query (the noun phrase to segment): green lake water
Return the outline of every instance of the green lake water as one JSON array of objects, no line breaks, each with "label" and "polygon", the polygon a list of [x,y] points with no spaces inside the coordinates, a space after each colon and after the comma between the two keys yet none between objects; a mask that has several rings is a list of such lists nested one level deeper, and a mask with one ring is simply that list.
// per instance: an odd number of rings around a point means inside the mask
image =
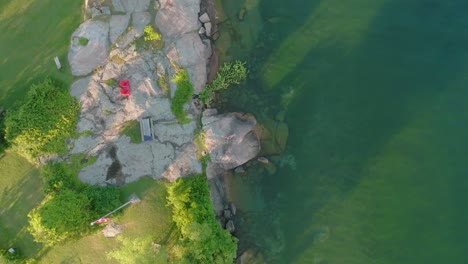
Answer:
[{"label": "green lake water", "polygon": [[[222,33],[217,45],[232,44],[222,58],[246,60],[252,72],[245,86],[234,88],[224,95],[229,100],[224,110],[253,112],[260,122],[270,118],[283,119],[290,126],[287,149],[279,157],[270,157],[278,170],[269,173],[259,165],[253,166],[245,176],[235,175],[232,179],[231,196],[243,215],[237,232],[246,247],[254,248],[266,256],[266,263],[363,264],[468,263],[468,17],[468,2],[464,0],[321,0],[221,0],[228,18],[221,26]],[[240,8],[247,9],[243,22],[237,18]]]}]

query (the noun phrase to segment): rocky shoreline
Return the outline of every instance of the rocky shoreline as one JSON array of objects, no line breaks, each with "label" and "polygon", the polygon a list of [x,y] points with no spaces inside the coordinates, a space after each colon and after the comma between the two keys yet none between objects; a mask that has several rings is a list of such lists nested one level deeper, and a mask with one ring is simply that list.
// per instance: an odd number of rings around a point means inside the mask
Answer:
[{"label": "rocky shoreline", "polygon": [[[222,225],[231,232],[235,232],[233,217],[236,213],[236,206],[227,201],[223,176],[226,171],[234,169],[257,157],[261,150],[260,135],[255,117],[249,114],[235,113],[218,114],[216,109],[202,109],[195,99],[183,106],[191,122],[180,124],[171,111],[171,100],[177,88],[173,79],[179,69],[185,69],[197,95],[204,88],[207,82],[215,76],[219,61],[213,50],[213,39],[218,35],[214,5],[208,1],[162,0],[109,0],[100,3],[88,1],[86,10],[90,18],[84,21],[72,35],[68,58],[72,74],[78,78],[71,86],[70,93],[79,100],[81,107],[77,132],[80,136],[69,143],[70,154],[84,153],[89,157],[96,157],[96,162],[79,172],[79,179],[87,184],[105,186],[126,184],[147,176],[172,181],[185,176],[202,172],[202,165],[199,159],[199,148],[194,142],[196,135],[203,132],[206,149],[204,154],[210,157],[206,171],[215,212]],[[135,121],[151,116],[154,140],[137,143],[131,142],[129,137],[121,133],[127,122]],[[157,46],[147,46],[142,40],[145,28],[149,24],[161,32],[162,39]],[[125,78],[131,82],[131,96],[121,96],[117,83]]]}]

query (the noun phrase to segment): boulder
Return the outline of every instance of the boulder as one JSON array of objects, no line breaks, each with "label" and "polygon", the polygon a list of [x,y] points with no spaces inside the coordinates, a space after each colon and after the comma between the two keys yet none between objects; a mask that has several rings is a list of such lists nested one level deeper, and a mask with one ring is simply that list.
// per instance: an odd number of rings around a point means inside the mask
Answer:
[{"label": "boulder", "polygon": [[262,149],[261,154],[267,156],[273,155],[277,155],[284,151],[287,143],[287,139],[289,134],[289,130],[287,124],[283,122],[272,120],[268,120],[260,125],[259,126],[261,133],[261,147]]},{"label": "boulder", "polygon": [[112,3],[116,12],[124,12],[129,13],[146,11],[149,8],[150,0],[112,0]]},{"label": "boulder", "polygon": [[144,30],[145,27],[149,24],[151,20],[151,16],[149,12],[136,12],[132,14],[132,24],[137,33],[137,37],[139,37],[143,36]]},{"label": "boulder", "polygon": [[251,115],[245,115],[238,113],[230,113],[219,115],[206,117],[202,117],[203,130],[205,133],[205,144],[210,154],[211,161],[225,170],[232,169],[239,166],[256,157],[260,150],[260,143],[254,131],[256,123],[255,118]]},{"label": "boulder", "polygon": [[224,211],[225,199],[225,193],[224,186],[222,182],[220,177],[216,177],[212,179],[209,179],[210,195],[211,200],[214,207],[215,214],[218,216],[222,216]]},{"label": "boulder", "polygon": [[205,23],[210,22],[210,19],[207,13],[206,12],[202,14],[199,18],[199,19],[201,23]]},{"label": "boulder", "polygon": [[228,230],[231,234],[235,232],[235,228],[234,223],[232,220],[229,220],[226,224],[226,230]]},{"label": "boulder", "polygon": [[205,23],[204,25],[206,32],[206,36],[210,37],[212,34],[212,23],[210,22]]},{"label": "boulder", "polygon": [[200,0],[193,0],[189,1],[185,0],[160,0],[160,8],[156,15],[156,22],[157,26],[164,38],[171,39],[175,38],[189,32],[197,32],[201,24],[198,19],[198,14],[200,10]]},{"label": "boulder", "polygon": [[130,18],[130,15],[113,15],[110,19],[110,30],[109,35],[111,43],[112,43],[116,42],[119,37],[120,36],[124,33],[128,26]]},{"label": "boulder", "polygon": [[168,57],[172,62],[186,69],[189,73],[190,79],[196,94],[200,93],[206,84],[207,78],[207,66],[208,60],[212,53],[210,42],[203,42],[200,37],[195,31],[184,35],[168,46],[165,50]]},{"label": "boulder", "polygon": [[[90,73],[99,66],[105,64],[109,53],[109,43],[108,39],[109,29],[109,23],[97,20],[87,20],[79,26],[79,28],[72,34],[71,41],[71,47],[68,53],[68,60],[70,64],[72,74],[75,76],[82,76]],[[89,42],[85,45],[80,44],[80,38],[85,38]]]}]

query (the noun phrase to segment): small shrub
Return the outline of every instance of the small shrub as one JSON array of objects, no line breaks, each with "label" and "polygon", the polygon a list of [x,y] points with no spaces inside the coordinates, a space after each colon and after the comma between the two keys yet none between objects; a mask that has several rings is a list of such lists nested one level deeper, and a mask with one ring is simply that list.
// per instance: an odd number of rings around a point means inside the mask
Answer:
[{"label": "small shrub", "polygon": [[102,111],[105,113],[103,114],[107,115],[111,115],[113,113],[109,110],[106,109]]},{"label": "small shrub", "polygon": [[184,104],[190,101],[194,91],[192,84],[190,82],[189,76],[186,70],[182,68],[176,75],[173,81],[178,85],[171,103],[171,109],[174,115],[180,124],[185,124],[191,121],[186,117],[186,113],[184,109]]},{"label": "small shrub", "polygon": [[79,37],[78,40],[79,45],[83,46],[87,46],[87,45],[89,41],[90,40],[84,37]]},{"label": "small shrub", "polygon": [[145,33],[144,40],[147,41],[158,41],[162,39],[161,34],[158,33],[153,30],[155,29],[151,26],[149,25],[144,28],[144,35]]},{"label": "small shrub", "polygon": [[117,82],[115,79],[109,79],[105,81],[105,84],[109,86],[117,86],[118,83]]},{"label": "small shrub", "polygon": [[128,121],[124,123],[123,123],[122,127],[121,134],[126,135],[129,137],[130,137],[130,142],[133,143],[140,143],[141,141],[141,134],[139,122],[135,120],[131,120],[133,121]]},{"label": "small shrub", "polygon": [[206,104],[212,104],[212,97],[214,93],[226,89],[230,86],[234,84],[239,84],[246,79],[248,72],[247,68],[245,66],[245,62],[237,61],[233,63],[225,63],[219,70],[215,79],[211,83],[206,86],[199,96],[202,102]]},{"label": "small shrub", "polygon": [[81,136],[85,136],[85,137],[93,135],[93,132],[90,130],[85,130],[87,131],[83,131],[81,134]]}]

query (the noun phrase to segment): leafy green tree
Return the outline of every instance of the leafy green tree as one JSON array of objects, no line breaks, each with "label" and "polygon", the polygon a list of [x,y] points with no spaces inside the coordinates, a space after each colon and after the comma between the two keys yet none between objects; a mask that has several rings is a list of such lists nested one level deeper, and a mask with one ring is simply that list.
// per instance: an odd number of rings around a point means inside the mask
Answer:
[{"label": "leafy green tree", "polygon": [[222,228],[215,218],[213,206],[210,199],[209,190],[205,175],[199,175],[197,176],[180,179],[168,186],[168,205],[172,208],[173,220],[178,228],[182,239],[181,247],[177,249],[177,257],[186,259],[191,263],[208,263],[219,264],[232,263],[236,255],[237,246],[235,238],[230,235],[228,231],[222,229]]},{"label": "leafy green tree", "polygon": [[121,205],[120,199],[120,190],[116,187],[102,187],[92,186],[88,187],[86,192],[88,199],[90,199],[91,210],[95,213],[97,218],[113,210]]},{"label": "leafy green tree", "polygon": [[90,210],[91,206],[90,201],[85,194],[68,190],[64,190],[54,195],[48,195],[41,204],[40,206],[32,210],[28,215],[29,221],[29,225],[28,229],[33,236],[35,241],[51,245],[61,242],[69,238],[78,237],[82,234],[88,231],[88,224],[92,219],[92,215]]},{"label": "leafy green tree", "polygon": [[62,190],[70,190],[81,191],[87,187],[77,179],[76,175],[72,175],[70,171],[71,166],[63,162],[59,163],[50,163],[42,167],[40,174],[42,179],[45,192],[51,194],[56,193]]},{"label": "leafy green tree", "polygon": [[68,90],[60,87],[50,79],[47,79],[41,83],[33,85],[27,94],[24,101],[15,109],[6,113],[5,122],[5,138],[16,151],[31,161],[35,161],[38,156],[44,154],[62,154],[67,152],[65,140],[73,134],[78,120],[79,102],[69,94]]}]

